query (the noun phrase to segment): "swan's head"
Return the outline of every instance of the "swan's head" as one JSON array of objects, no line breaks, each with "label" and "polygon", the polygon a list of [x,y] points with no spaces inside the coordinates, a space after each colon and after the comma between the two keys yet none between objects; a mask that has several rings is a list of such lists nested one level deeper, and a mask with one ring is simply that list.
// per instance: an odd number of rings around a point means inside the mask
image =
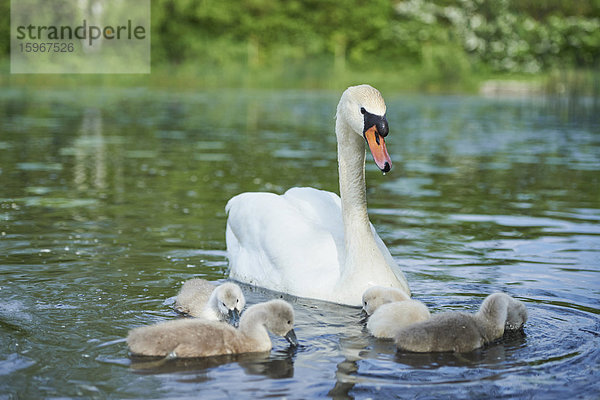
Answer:
[{"label": "swan's head", "polygon": [[483,302],[478,313],[481,316],[494,324],[503,330],[517,330],[522,328],[526,321],[528,316],[527,310],[524,303],[504,293],[495,293],[488,296]]},{"label": "swan's head", "polygon": [[387,151],[384,138],[389,134],[389,128],[386,116],[386,106],[382,96],[378,90],[368,85],[359,85],[350,87],[343,93],[337,109],[337,118],[343,120],[352,130],[365,139],[373,156],[375,163],[384,173],[390,171],[392,164],[391,159]]},{"label": "swan's head", "polygon": [[298,342],[293,328],[294,322],[294,311],[291,305],[285,301],[277,299],[266,302],[259,305],[258,306],[264,309],[264,325],[269,331],[280,336],[282,336],[293,346],[297,346]]},{"label": "swan's head", "polygon": [[239,286],[230,282],[226,282],[215,289],[217,298],[217,306],[219,311],[231,325],[236,326],[239,324],[239,320],[240,314],[246,303],[245,298]]},{"label": "swan's head", "polygon": [[362,310],[368,315],[373,314],[381,305],[389,303],[402,301],[411,299],[408,295],[398,288],[378,286],[372,286],[363,293],[362,300]]},{"label": "swan's head", "polygon": [[515,299],[510,300],[514,300],[509,303],[507,310],[507,315],[505,325],[505,330],[517,330],[522,329],[528,317],[528,313],[524,303],[520,301]]}]

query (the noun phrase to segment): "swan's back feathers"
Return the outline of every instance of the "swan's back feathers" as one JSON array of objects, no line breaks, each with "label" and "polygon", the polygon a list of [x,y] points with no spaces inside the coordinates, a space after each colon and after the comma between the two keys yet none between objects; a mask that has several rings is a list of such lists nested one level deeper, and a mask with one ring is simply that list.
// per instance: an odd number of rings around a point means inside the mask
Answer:
[{"label": "swan's back feathers", "polygon": [[175,308],[178,312],[196,317],[201,315],[213,291],[217,287],[206,280],[197,278],[185,281],[177,296],[175,304]]},{"label": "swan's back feathers", "polygon": [[422,302],[415,300],[404,300],[381,305],[369,318],[367,325],[367,329],[373,336],[381,338],[394,338],[400,329],[409,325],[426,320],[430,318],[430,313],[426,306]]},{"label": "swan's back feathers", "polygon": [[470,351],[484,345],[485,343],[482,336],[476,319],[470,314],[459,312],[447,312],[434,315],[428,320],[411,325],[401,329],[396,334],[396,344],[401,349],[416,352],[461,352]]},{"label": "swan's back feathers", "polygon": [[341,240],[343,240],[343,229],[340,229],[343,223],[342,219],[341,204],[341,200],[337,194],[330,192],[309,187],[294,187],[286,191],[282,197],[288,200],[291,205],[302,215],[316,225],[330,232]]},{"label": "swan's back feathers", "polygon": [[154,325],[136,328],[130,331],[127,340],[131,353],[135,355],[154,356],[161,356],[174,355],[178,357],[193,357],[240,353],[240,342],[237,338],[238,334],[234,328],[225,323],[192,319],[178,319]]},{"label": "swan's back feathers", "polygon": [[[270,193],[243,193],[234,197],[227,203],[226,210],[229,216],[227,222],[226,239],[232,279],[251,284],[256,284],[278,291],[309,297],[312,295],[298,291],[306,287],[307,279],[319,278],[317,282],[312,282],[316,295],[319,291],[319,283],[336,281],[340,269],[332,269],[330,265],[340,265],[339,257],[343,255],[343,229],[339,229],[341,225],[341,210],[338,196],[332,193],[310,188],[292,188],[282,196]],[[317,262],[305,263],[307,254],[321,254]]]}]

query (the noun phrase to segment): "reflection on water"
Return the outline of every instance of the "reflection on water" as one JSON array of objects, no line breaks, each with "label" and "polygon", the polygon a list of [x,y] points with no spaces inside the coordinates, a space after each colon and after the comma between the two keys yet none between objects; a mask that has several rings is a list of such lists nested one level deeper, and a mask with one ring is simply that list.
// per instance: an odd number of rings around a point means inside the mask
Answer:
[{"label": "reflection on water", "polygon": [[[0,344],[4,350],[0,356],[0,391],[14,397],[106,398],[187,397],[387,398],[396,396],[438,398],[528,397],[545,398],[597,397],[600,359],[600,139],[598,118],[582,110],[565,114],[539,100],[387,96],[391,132],[387,142],[395,169],[384,178],[370,162],[366,165],[370,218],[406,274],[414,294],[434,312],[453,310],[475,311],[487,294],[501,290],[527,303],[530,316],[524,331],[467,354],[417,354],[397,352],[392,341],[376,340],[365,332],[358,309],[284,296],[297,310],[296,332],[302,346],[292,351],[283,338],[273,337],[273,352],[199,360],[131,360],[123,339],[131,328],[179,317],[168,306],[183,281],[190,278],[226,279],[227,267],[224,237],[226,200],[243,191],[283,191],[292,186],[308,186],[337,191],[336,143],[333,129],[338,93],[310,92],[222,92],[191,94],[170,94],[132,90],[93,94],[52,91],[30,94],[16,90],[0,91],[0,268]],[[280,296],[274,293],[244,286],[250,304]]]},{"label": "reflection on water", "polygon": [[200,372],[204,373],[213,368],[230,363],[236,363],[244,370],[246,374],[257,375],[262,375],[274,379],[289,378],[293,377],[293,363],[292,356],[295,352],[291,349],[275,352],[273,354],[255,353],[233,355],[229,355],[191,359],[172,359],[164,358],[149,360],[148,357],[132,357],[131,369],[141,373],[148,374],[184,372],[187,374]]}]

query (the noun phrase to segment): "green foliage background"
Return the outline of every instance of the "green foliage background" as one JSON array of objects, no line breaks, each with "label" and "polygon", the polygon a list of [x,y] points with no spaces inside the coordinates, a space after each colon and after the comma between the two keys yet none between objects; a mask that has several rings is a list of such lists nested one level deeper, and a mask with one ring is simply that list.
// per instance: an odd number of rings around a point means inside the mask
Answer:
[{"label": "green foliage background", "polygon": [[[525,76],[561,69],[597,69],[600,64],[600,0],[279,0],[152,0],[152,64],[154,75],[169,79],[194,80],[205,86],[217,81],[230,86],[250,85],[307,86],[327,86],[328,82],[351,81],[357,76],[368,74],[372,79],[409,81],[418,89],[468,87],[475,77],[514,74]],[[5,0],[0,5],[1,32],[0,53],[8,57],[10,2]]]}]

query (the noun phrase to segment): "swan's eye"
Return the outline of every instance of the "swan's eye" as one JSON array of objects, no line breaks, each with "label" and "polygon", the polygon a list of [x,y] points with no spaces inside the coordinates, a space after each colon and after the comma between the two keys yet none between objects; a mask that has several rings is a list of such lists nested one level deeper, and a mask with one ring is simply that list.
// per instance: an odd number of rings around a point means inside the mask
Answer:
[{"label": "swan's eye", "polygon": [[236,299],[236,304],[239,303],[239,299]]},{"label": "swan's eye", "polygon": [[365,108],[363,107],[362,106],[360,110],[362,114],[365,114],[366,112]]}]

